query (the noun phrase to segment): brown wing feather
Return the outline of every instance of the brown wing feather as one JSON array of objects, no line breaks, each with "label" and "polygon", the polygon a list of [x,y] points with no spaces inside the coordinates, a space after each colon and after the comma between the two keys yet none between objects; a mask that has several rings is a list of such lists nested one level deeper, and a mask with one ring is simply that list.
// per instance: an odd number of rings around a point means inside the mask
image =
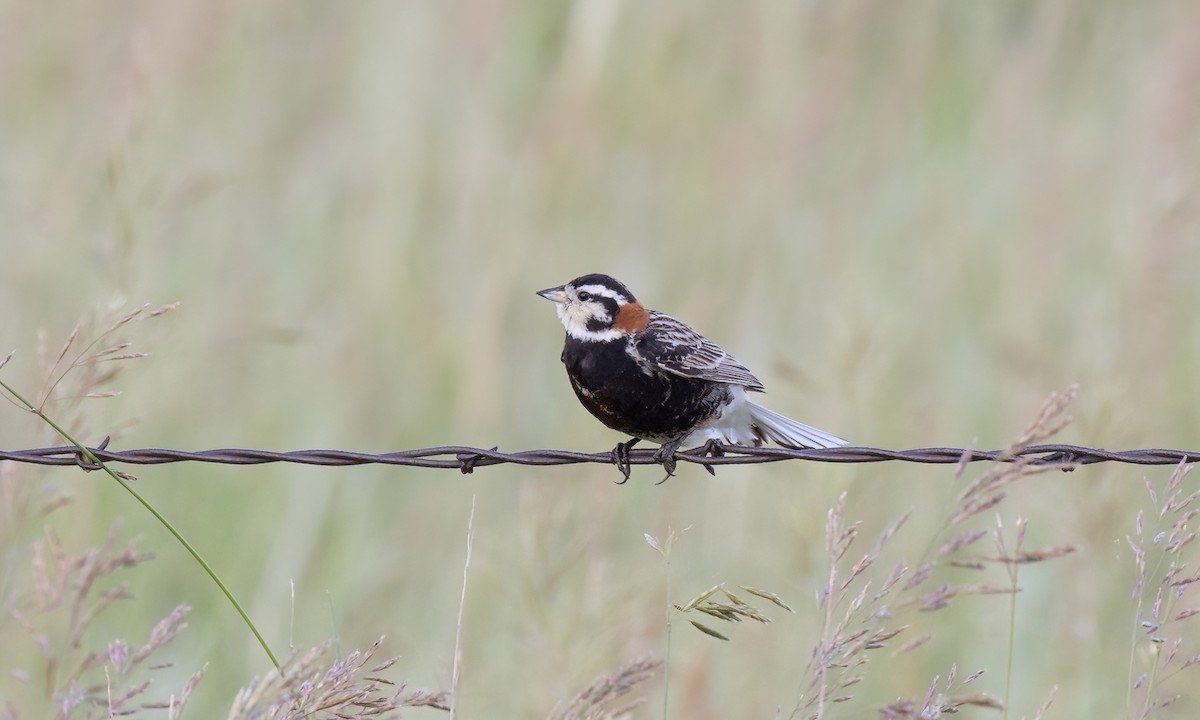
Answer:
[{"label": "brown wing feather", "polygon": [[650,321],[644,330],[637,334],[633,347],[643,360],[654,367],[680,376],[745,386],[747,390],[764,391],[763,386],[753,374],[720,347],[677,319],[661,313],[649,311]]}]

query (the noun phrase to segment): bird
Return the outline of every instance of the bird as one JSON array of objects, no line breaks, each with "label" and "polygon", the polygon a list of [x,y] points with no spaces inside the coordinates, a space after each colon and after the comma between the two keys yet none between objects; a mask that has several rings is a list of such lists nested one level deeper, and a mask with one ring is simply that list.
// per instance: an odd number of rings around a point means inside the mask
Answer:
[{"label": "bird", "polygon": [[661,444],[653,459],[667,470],[667,478],[674,474],[676,450],[704,445],[706,453],[719,453],[719,444],[760,446],[769,440],[787,448],[808,449],[847,446],[846,440],[787,417],[750,400],[748,392],[765,392],[763,384],[740,362],[685,323],[669,315],[645,308],[623,283],[605,274],[587,274],[561,285],[541,290],[536,294],[555,303],[557,315],[566,331],[561,358],[571,385],[580,403],[607,427],[632,437],[612,450],[613,460],[627,481],[630,475],[629,450],[643,439]]}]

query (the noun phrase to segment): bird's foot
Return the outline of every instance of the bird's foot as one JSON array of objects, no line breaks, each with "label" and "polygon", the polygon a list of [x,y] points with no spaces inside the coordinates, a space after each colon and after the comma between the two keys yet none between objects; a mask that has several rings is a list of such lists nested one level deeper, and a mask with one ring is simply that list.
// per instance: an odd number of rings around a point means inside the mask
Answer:
[{"label": "bird's foot", "polygon": [[634,445],[638,443],[642,439],[636,437],[625,442],[617,444],[611,452],[613,463],[622,474],[624,478],[616,484],[623,484],[629,480],[631,472],[630,452]]},{"label": "bird's foot", "polygon": [[666,472],[666,476],[656,484],[662,484],[673,475],[677,465],[676,458],[676,454],[683,438],[681,438],[665,443],[664,443],[654,455],[654,461],[661,464]]},{"label": "bird's foot", "polygon": [[[725,453],[722,448],[721,443],[718,439],[710,438],[701,448],[701,457],[723,457]],[[713,465],[705,463],[704,468],[710,475],[715,477],[715,469]]]}]

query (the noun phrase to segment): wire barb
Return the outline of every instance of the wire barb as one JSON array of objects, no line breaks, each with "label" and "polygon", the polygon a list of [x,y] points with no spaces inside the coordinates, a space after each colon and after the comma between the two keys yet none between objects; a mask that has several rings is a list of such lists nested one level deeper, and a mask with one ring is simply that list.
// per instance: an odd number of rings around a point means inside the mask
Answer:
[{"label": "wire barb", "polygon": [[[1056,465],[1067,471],[1081,465],[1109,462],[1142,465],[1171,465],[1200,462],[1200,451],[1168,449],[1137,449],[1117,451],[1062,444],[1034,445],[1014,453],[957,448],[921,448],[901,450],[867,447],[842,447],[823,449],[798,449],[779,447],[755,447],[709,444],[701,448],[675,454],[675,460],[703,466],[709,470],[719,465],[763,464],[792,460],[832,463],[908,462],[930,464],[956,464],[964,462],[1027,462],[1039,465]],[[462,446],[448,446],[413,449],[377,454],[319,449],[284,452],[234,448],[193,451],[153,448],[118,451],[108,450],[108,437],[98,446],[87,450],[102,462],[141,465],[193,462],[240,465],[286,463],[331,466],[348,466],[373,464],[454,469],[468,475],[478,467],[505,464],[548,466],[586,464],[614,465],[614,451],[591,453],[566,450],[529,450],[506,453],[495,447],[485,449]],[[72,446],[0,451],[0,460],[51,466],[75,465],[85,470],[95,469],[83,452]],[[653,449],[629,450],[617,467],[662,463]]]},{"label": "wire barb", "polygon": [[[102,466],[91,461],[81,448],[71,447],[75,461],[79,468],[86,472],[90,472],[102,469]],[[104,450],[108,445],[112,437],[107,435],[97,447],[96,450]]]},{"label": "wire barb", "polygon": [[[478,453],[471,454],[465,453],[460,453],[456,456],[459,462],[461,474],[465,475],[472,474],[478,462],[483,459],[483,455]],[[498,446],[493,446],[489,452],[494,452],[498,451]]]}]

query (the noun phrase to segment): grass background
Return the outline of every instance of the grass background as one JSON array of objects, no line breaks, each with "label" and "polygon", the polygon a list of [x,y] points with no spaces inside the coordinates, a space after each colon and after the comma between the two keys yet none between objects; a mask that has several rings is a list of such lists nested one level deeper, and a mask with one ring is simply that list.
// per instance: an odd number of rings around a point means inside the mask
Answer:
[{"label": "grass background", "polygon": [[[591,271],[623,279],[648,306],[678,315],[733,352],[767,384],[771,407],[866,445],[1002,447],[1055,388],[1082,386],[1065,440],[1107,447],[1195,447],[1200,418],[1200,44],[1200,6],[1182,1],[914,2],[419,2],[0,3],[0,350],[19,350],[3,377],[20,388],[38,388],[37,331],[55,348],[83,313],[118,294],[135,303],[181,301],[176,314],[137,329],[139,347],[154,354],[121,380],[122,397],[89,404],[89,442],[114,433],[114,446],[400,449],[441,443],[606,450],[619,439],[578,408],[558,362],[562,328],[534,291]],[[915,515],[899,542],[918,554],[939,524],[953,489],[950,468],[788,465],[722,469],[715,480],[692,466],[663,486],[647,467],[616,488],[612,468],[485,468],[471,476],[422,469],[168,466],[140,470],[138,486],[210,558],[278,650],[337,636],[345,649],[386,634],[401,677],[432,688],[449,685],[467,515],[476,495],[475,548],[464,621],[462,717],[538,717],[628,656],[663,651],[664,567],[641,537],[689,527],[672,557],[676,603],[722,580],[774,589],[799,610],[768,627],[738,627],[730,644],[677,628],[671,665],[673,718],[769,717],[792,706],[820,622],[810,600],[824,582],[823,515],[840,491],[870,535],[908,509]],[[1133,566],[1125,542],[1148,477],[1163,480],[1170,470],[1103,466],[1030,480],[1003,507],[1004,518],[1029,517],[1032,544],[1075,543],[1079,554],[1023,571],[1014,651],[1013,716],[1029,715],[1057,683],[1056,717],[1124,717],[1131,656]],[[68,488],[78,499],[53,521],[69,547],[95,543],[118,516],[159,558],[126,579],[137,598],[109,611],[92,639],[135,636],[181,601],[196,608],[174,652],[180,678],[209,661],[191,716],[221,717],[235,689],[269,666],[233,612],[183,552],[105,477],[53,469],[28,475],[41,488]],[[965,598],[933,617],[937,640],[910,657],[883,661],[837,717],[860,717],[899,695],[917,695],[950,664],[987,670],[979,689],[1000,694],[1007,655],[1007,598]],[[44,439],[34,419],[11,408],[0,413],[0,446],[24,447]],[[3,665],[31,663],[37,648],[13,622],[0,621]],[[1189,696],[1163,715],[1193,716],[1200,701]],[[7,675],[0,694],[28,698]]]}]

